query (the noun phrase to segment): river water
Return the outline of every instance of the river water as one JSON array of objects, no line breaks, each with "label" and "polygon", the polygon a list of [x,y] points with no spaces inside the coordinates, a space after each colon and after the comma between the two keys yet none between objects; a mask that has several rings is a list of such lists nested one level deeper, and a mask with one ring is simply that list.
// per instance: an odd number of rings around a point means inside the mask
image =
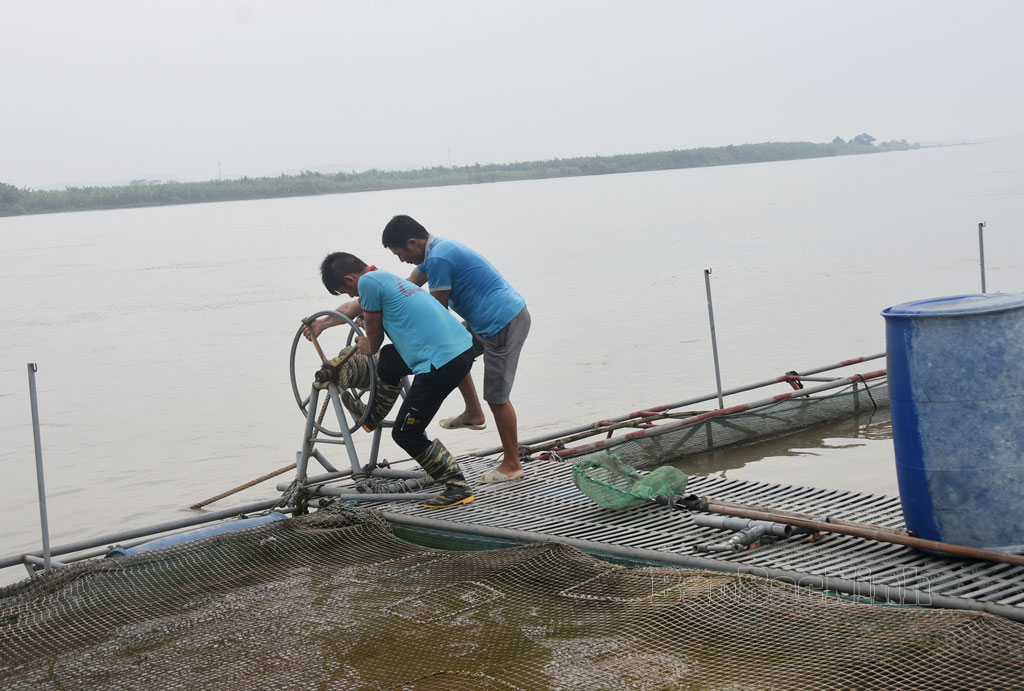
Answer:
[{"label": "river water", "polygon": [[[640,408],[714,392],[715,382],[703,269],[710,268],[723,387],[728,388],[885,349],[882,308],[910,300],[979,291],[978,223],[984,220],[988,291],[1024,291],[1024,142],[1006,141],[908,152],[662,172],[0,219],[0,465],[7,497],[0,509],[0,556],[38,548],[40,542],[27,364],[35,362],[52,545],[184,516],[191,504],[294,461],[304,425],[291,391],[287,356],[301,316],[338,305],[319,283],[318,262],[329,251],[344,250],[399,274],[409,270],[379,245],[380,231],[394,213],[409,213],[437,234],[460,240],[486,254],[526,297],[534,321],[513,394],[523,438],[572,427]],[[876,416],[719,455],[696,470],[739,478],[897,494],[888,416]],[[432,430],[456,453],[498,445],[492,423],[486,432]],[[272,497],[272,482],[236,495],[236,504]],[[315,355],[304,341],[299,354],[306,380],[315,368]],[[0,571],[0,583],[21,578],[23,569]],[[324,349],[340,348],[342,332],[337,328]],[[439,415],[458,413],[457,394]],[[383,457],[405,457],[386,444]],[[733,403],[763,397],[756,391]]]}]

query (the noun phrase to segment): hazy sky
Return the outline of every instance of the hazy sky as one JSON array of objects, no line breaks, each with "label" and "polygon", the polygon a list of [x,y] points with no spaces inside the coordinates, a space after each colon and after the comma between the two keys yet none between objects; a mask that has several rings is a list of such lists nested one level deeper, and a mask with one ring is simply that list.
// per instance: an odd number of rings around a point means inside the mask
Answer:
[{"label": "hazy sky", "polygon": [[123,184],[134,178],[197,180],[321,170],[326,172],[518,161],[783,140],[827,141],[866,132],[878,138],[927,143],[999,138],[1024,134],[1024,41],[1024,3],[1019,0],[760,0],[745,2],[722,0],[365,0],[73,0],[0,0],[0,182],[35,188],[80,184]]}]

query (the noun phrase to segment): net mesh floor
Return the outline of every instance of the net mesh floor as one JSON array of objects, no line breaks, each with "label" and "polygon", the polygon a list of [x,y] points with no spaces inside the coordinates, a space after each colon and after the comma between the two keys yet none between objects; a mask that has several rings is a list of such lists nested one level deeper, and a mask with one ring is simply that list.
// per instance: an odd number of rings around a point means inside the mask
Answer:
[{"label": "net mesh floor", "polygon": [[1020,688],[1024,663],[1024,625],[983,613],[916,609],[868,604],[751,576],[672,568],[630,568],[609,564],[565,545],[547,544],[474,552],[426,548],[397,538],[386,523],[372,512],[341,508],[121,559],[85,562],[35,577],[0,590],[0,684],[5,688],[101,688],[608,689]]}]

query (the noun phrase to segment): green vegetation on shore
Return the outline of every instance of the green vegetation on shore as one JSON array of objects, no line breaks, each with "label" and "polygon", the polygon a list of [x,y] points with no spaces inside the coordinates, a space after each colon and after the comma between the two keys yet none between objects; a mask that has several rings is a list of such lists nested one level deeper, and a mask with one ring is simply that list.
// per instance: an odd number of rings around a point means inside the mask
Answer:
[{"label": "green vegetation on shore", "polygon": [[917,149],[905,140],[877,143],[870,135],[860,134],[848,142],[836,137],[831,143],[775,142],[612,156],[599,156],[516,163],[427,168],[409,171],[386,171],[374,169],[357,173],[320,173],[307,171],[297,175],[181,183],[134,181],[131,185],[108,187],[69,187],[64,190],[32,190],[0,182],[0,216],[95,210],[371,191],[394,189],[622,173],[766,162]]}]

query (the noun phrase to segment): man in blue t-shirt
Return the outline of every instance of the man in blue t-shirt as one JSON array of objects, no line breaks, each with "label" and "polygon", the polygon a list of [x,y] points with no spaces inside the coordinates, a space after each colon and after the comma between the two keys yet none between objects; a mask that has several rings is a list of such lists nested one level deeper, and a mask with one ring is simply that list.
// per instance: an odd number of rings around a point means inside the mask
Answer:
[{"label": "man in blue t-shirt", "polygon": [[[358,351],[368,356],[380,351],[373,408],[364,426],[372,430],[384,419],[398,398],[402,377],[413,373],[414,379],[396,418],[392,436],[396,443],[421,465],[432,478],[446,486],[443,492],[423,504],[430,509],[470,503],[474,498],[456,461],[439,440],[430,441],[424,432],[443,401],[469,373],[474,357],[471,337],[452,314],[421,288],[391,273],[366,264],[352,254],[337,252],[326,256],[321,265],[322,282],[332,295],[346,294],[357,299],[338,306],[337,311],[353,319],[362,313],[366,335],[355,338]],[[303,328],[308,338],[318,336],[324,329],[344,322],[340,318],[328,315]],[[362,403],[345,393],[343,403],[359,417],[363,412]],[[393,343],[381,347],[386,333]]]},{"label": "man in blue t-shirt", "polygon": [[[416,265],[407,280],[417,285],[429,284],[430,293],[445,307],[450,307],[462,317],[473,336],[475,354],[484,356],[484,397],[493,413],[503,450],[503,458],[500,465],[484,474],[480,481],[487,483],[518,479],[523,473],[519,452],[516,414],[510,396],[521,351],[530,328],[531,318],[524,299],[486,258],[461,243],[430,235],[423,226],[409,216],[397,214],[384,228],[382,243],[402,261]],[[465,410],[458,416],[440,421],[441,427],[483,429],[485,418],[470,374],[458,385],[465,402]]]}]

